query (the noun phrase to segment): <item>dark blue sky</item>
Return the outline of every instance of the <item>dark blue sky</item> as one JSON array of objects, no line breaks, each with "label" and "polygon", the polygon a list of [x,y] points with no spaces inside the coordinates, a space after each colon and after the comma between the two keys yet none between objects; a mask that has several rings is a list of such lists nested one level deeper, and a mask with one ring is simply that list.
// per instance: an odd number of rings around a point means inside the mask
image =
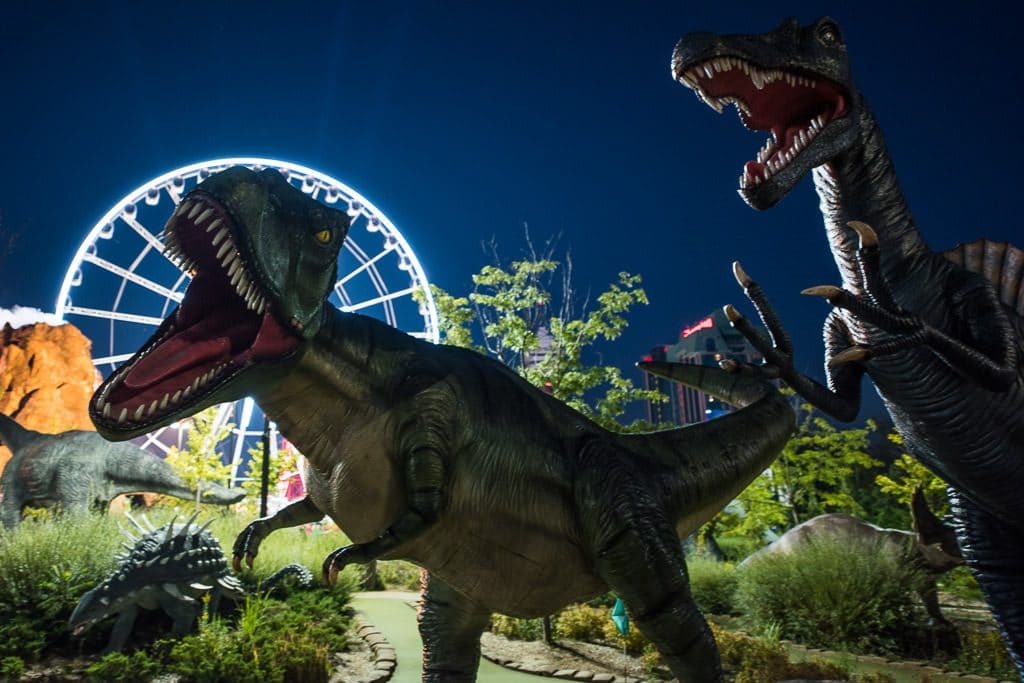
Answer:
[{"label": "dark blue sky", "polygon": [[505,257],[519,256],[525,222],[537,242],[557,232],[574,255],[578,289],[599,292],[623,269],[642,274],[652,305],[633,313],[627,334],[606,349],[605,359],[639,378],[630,365],[656,343],[673,343],[680,329],[729,301],[751,311],[731,276],[730,262],[737,258],[765,286],[795,338],[800,367],[822,377],[821,325],[828,305],[798,294],[806,286],[838,282],[809,178],[774,210],[760,214],[746,207],[735,193],[736,177],[764,140],[742,128],[731,109],[719,117],[669,76],[668,62],[676,40],[688,31],[759,32],[793,14],[804,24],[825,13],[839,20],[849,46],[855,78],[880,120],[914,214],[933,249],[984,236],[1023,243],[1017,210],[1022,144],[1016,125],[1022,107],[1018,22],[997,4],[975,3],[958,11],[913,3],[928,14],[891,2],[703,3],[663,2],[270,2],[80,3],[7,0],[0,13],[0,308],[20,305],[52,310],[63,273],[87,230],[120,198],[150,178],[195,161],[237,155],[273,157],[313,167],[350,184],[387,214],[408,239],[433,282],[456,294],[470,291],[470,275],[488,260],[480,243],[494,237]]}]

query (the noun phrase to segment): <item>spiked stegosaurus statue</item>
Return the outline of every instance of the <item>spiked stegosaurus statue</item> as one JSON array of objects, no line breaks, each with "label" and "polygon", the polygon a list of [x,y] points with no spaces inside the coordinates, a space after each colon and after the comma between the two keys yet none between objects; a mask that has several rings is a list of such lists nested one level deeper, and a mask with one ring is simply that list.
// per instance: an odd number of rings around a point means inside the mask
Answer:
[{"label": "spiked stegosaurus statue", "polygon": [[[212,520],[201,526],[194,524],[196,514],[183,524],[172,522],[155,529],[144,516],[144,525],[128,515],[142,536],[137,538],[122,528],[133,544],[124,544],[127,551],[118,557],[118,566],[106,580],[82,596],[69,620],[73,635],[79,635],[94,624],[115,613],[119,615],[113,629],[105,652],[121,650],[127,642],[140,609],[162,609],[173,621],[171,635],[180,636],[188,632],[200,614],[203,596],[209,594],[211,613],[215,613],[221,597],[226,596],[236,601],[244,598],[248,591],[230,571],[219,542],[207,529]],[[312,573],[301,564],[289,564],[260,584],[259,592],[269,591],[287,576],[295,576],[300,586],[307,587],[312,584]]]}]

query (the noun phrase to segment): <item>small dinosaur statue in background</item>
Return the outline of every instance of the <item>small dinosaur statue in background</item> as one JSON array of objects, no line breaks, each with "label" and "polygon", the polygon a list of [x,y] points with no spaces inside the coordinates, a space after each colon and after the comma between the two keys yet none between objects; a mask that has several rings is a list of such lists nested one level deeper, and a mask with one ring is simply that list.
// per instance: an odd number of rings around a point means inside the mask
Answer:
[{"label": "small dinosaur statue in background", "polygon": [[[73,635],[80,635],[96,623],[114,614],[119,614],[104,652],[121,650],[127,642],[140,609],[162,609],[173,621],[171,635],[182,636],[191,629],[202,608],[201,598],[209,595],[209,612],[215,615],[222,596],[241,601],[248,593],[242,583],[229,572],[220,544],[206,528],[212,520],[201,526],[193,525],[198,512],[183,524],[169,523],[155,529],[143,516],[144,525],[128,515],[142,536],[137,538],[124,531],[132,543],[118,559],[118,565],[107,579],[81,597],[69,619]],[[298,564],[290,564],[277,571],[260,585],[258,592],[270,591],[287,577],[294,576],[302,587],[311,586],[313,578],[308,569]]]},{"label": "small dinosaur statue in background", "polygon": [[812,542],[833,541],[849,546],[862,548],[865,553],[892,551],[906,564],[920,571],[922,575],[918,592],[933,625],[949,630],[952,626],[941,613],[935,578],[963,564],[963,558],[956,540],[954,529],[937,518],[928,506],[920,488],[914,494],[911,503],[913,531],[882,528],[849,514],[833,513],[818,515],[791,528],[770,544],[749,555],[739,566],[744,566],[766,556],[798,552]]},{"label": "small dinosaur statue in background", "polygon": [[[0,414],[0,440],[12,450],[12,456],[0,476],[0,520],[7,529],[19,525],[24,507],[57,508],[63,511],[78,513],[94,509],[105,512],[113,498],[123,494],[149,492],[191,500],[196,500],[196,490],[188,486],[163,460],[131,444],[113,444],[92,431],[74,430],[53,434],[44,434],[25,428],[7,415]],[[244,490],[212,484],[202,490],[201,502],[229,506],[245,497]]]},{"label": "small dinosaur statue in background", "polygon": [[742,409],[710,423],[648,434],[617,434],[605,430],[496,361],[466,349],[430,344],[368,317],[337,310],[325,300],[336,282],[337,258],[349,225],[348,215],[318,203],[271,169],[258,173],[237,166],[209,177],[182,199],[163,232],[169,254],[195,273],[183,300],[144,347],[101,384],[90,403],[90,416],[105,438],[126,440],[218,403],[249,394],[308,459],[307,499],[280,515],[289,523],[326,512],[354,543],[331,553],[323,566],[329,577],[348,564],[403,557],[428,570],[418,619],[424,644],[423,677],[428,683],[475,681],[482,634],[494,612],[534,618],[611,589],[621,595],[639,629],[654,643],[675,675],[687,683],[720,682],[721,669],[713,638],[690,593],[680,539],[708,520],[765,468],[783,447],[795,425],[789,402],[760,377],[697,366],[649,363],[645,369],[708,391]]},{"label": "small dinosaur statue in background", "polygon": [[725,309],[734,325],[754,344],[788,384],[813,405],[839,419],[852,420],[859,411],[861,378],[868,373],[910,452],[948,483],[960,546],[989,603],[1020,674],[1024,676],[1024,359],[1024,252],[1008,244],[983,240],[942,253],[930,250],[912,219],[877,123],[851,78],[846,46],[836,22],[825,17],[804,28],[791,18],[773,31],[759,35],[690,34],[680,41],[671,60],[675,77],[716,110],[734,102],[746,127],[771,132],[771,137],[755,159],[745,164],[738,192],[754,209],[767,209],[788,193],[807,172],[812,170],[831,250],[842,277],[842,287],[813,287],[804,293],[825,297],[835,307],[825,322],[827,388],[796,370],[789,338],[761,288],[735,263],[735,275],[766,325],[771,339],[765,337],[731,306]]}]

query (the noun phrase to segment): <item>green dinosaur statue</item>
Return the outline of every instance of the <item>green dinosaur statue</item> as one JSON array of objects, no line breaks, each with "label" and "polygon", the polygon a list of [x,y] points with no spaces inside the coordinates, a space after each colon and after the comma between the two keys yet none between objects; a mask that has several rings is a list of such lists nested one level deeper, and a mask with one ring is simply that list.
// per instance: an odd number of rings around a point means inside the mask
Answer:
[{"label": "green dinosaur statue", "polygon": [[[93,431],[71,430],[55,434],[46,434],[27,429],[8,416],[0,413],[0,441],[11,449],[12,457],[0,476],[0,524],[11,529],[20,523],[23,509],[27,507],[57,508],[66,512],[85,512],[91,509],[105,511],[113,499],[122,494],[150,492],[191,500],[196,500],[197,491],[180,478],[165,461],[132,444],[111,444]],[[244,490],[211,484],[202,489],[201,502],[228,506],[245,498]]]},{"label": "green dinosaur statue", "polygon": [[743,408],[719,420],[676,430],[626,436],[609,432],[527,382],[500,363],[466,349],[430,344],[367,317],[339,311],[325,301],[336,280],[336,260],[350,223],[346,214],[315,202],[272,170],[254,172],[237,166],[210,177],[184,198],[163,231],[168,253],[195,274],[180,307],[167,318],[147,344],[103,383],[90,402],[90,415],[103,436],[115,440],[131,438],[217,403],[250,395],[309,460],[308,498],[290,512],[324,511],[354,542],[330,554],[323,566],[330,576],[348,564],[403,557],[428,570],[419,618],[424,647],[423,678],[432,682],[474,681],[479,660],[479,639],[493,612],[534,618],[611,589],[622,597],[639,629],[655,644],[676,676],[691,683],[721,681],[719,658],[710,632],[690,593],[680,539],[708,520],[767,466],[790,436],[795,420],[787,400],[756,374],[695,366],[652,364],[647,369],[703,389]]}]

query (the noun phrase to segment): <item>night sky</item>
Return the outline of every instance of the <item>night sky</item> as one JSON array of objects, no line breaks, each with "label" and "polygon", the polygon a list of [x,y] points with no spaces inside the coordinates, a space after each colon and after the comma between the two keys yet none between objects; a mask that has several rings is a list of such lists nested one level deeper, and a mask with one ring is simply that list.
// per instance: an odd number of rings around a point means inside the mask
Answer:
[{"label": "night sky", "polygon": [[[481,243],[494,238],[507,258],[521,256],[525,223],[537,243],[561,232],[560,246],[572,250],[578,290],[598,293],[623,270],[641,274],[652,305],[633,312],[626,335],[604,349],[604,359],[639,380],[632,364],[656,344],[675,342],[680,329],[727,302],[753,313],[730,273],[735,258],[765,287],[794,338],[800,368],[822,378],[821,326],[828,304],[798,294],[806,286],[838,283],[809,177],[773,210],[758,214],[736,195],[737,176],[765,139],[743,129],[731,108],[719,117],[669,76],[669,59],[676,40],[688,31],[755,32],[769,30],[790,14],[805,24],[826,13],[838,20],[849,46],[855,78],[883,127],[905,193],[929,245],[939,250],[983,236],[1024,244],[1018,213],[1022,80],[1018,67],[1019,23],[1003,15],[1004,4],[972,3],[957,11],[916,3],[452,2],[192,2],[89,3],[5,1],[0,17],[0,307],[29,306],[51,311],[66,268],[87,231],[116,201],[148,179],[200,160],[242,155],[270,157],[306,165],[338,178],[368,198],[397,225],[421,260],[431,281],[453,293],[468,293],[471,274],[490,260]],[[879,412],[876,399],[861,414]]]}]

